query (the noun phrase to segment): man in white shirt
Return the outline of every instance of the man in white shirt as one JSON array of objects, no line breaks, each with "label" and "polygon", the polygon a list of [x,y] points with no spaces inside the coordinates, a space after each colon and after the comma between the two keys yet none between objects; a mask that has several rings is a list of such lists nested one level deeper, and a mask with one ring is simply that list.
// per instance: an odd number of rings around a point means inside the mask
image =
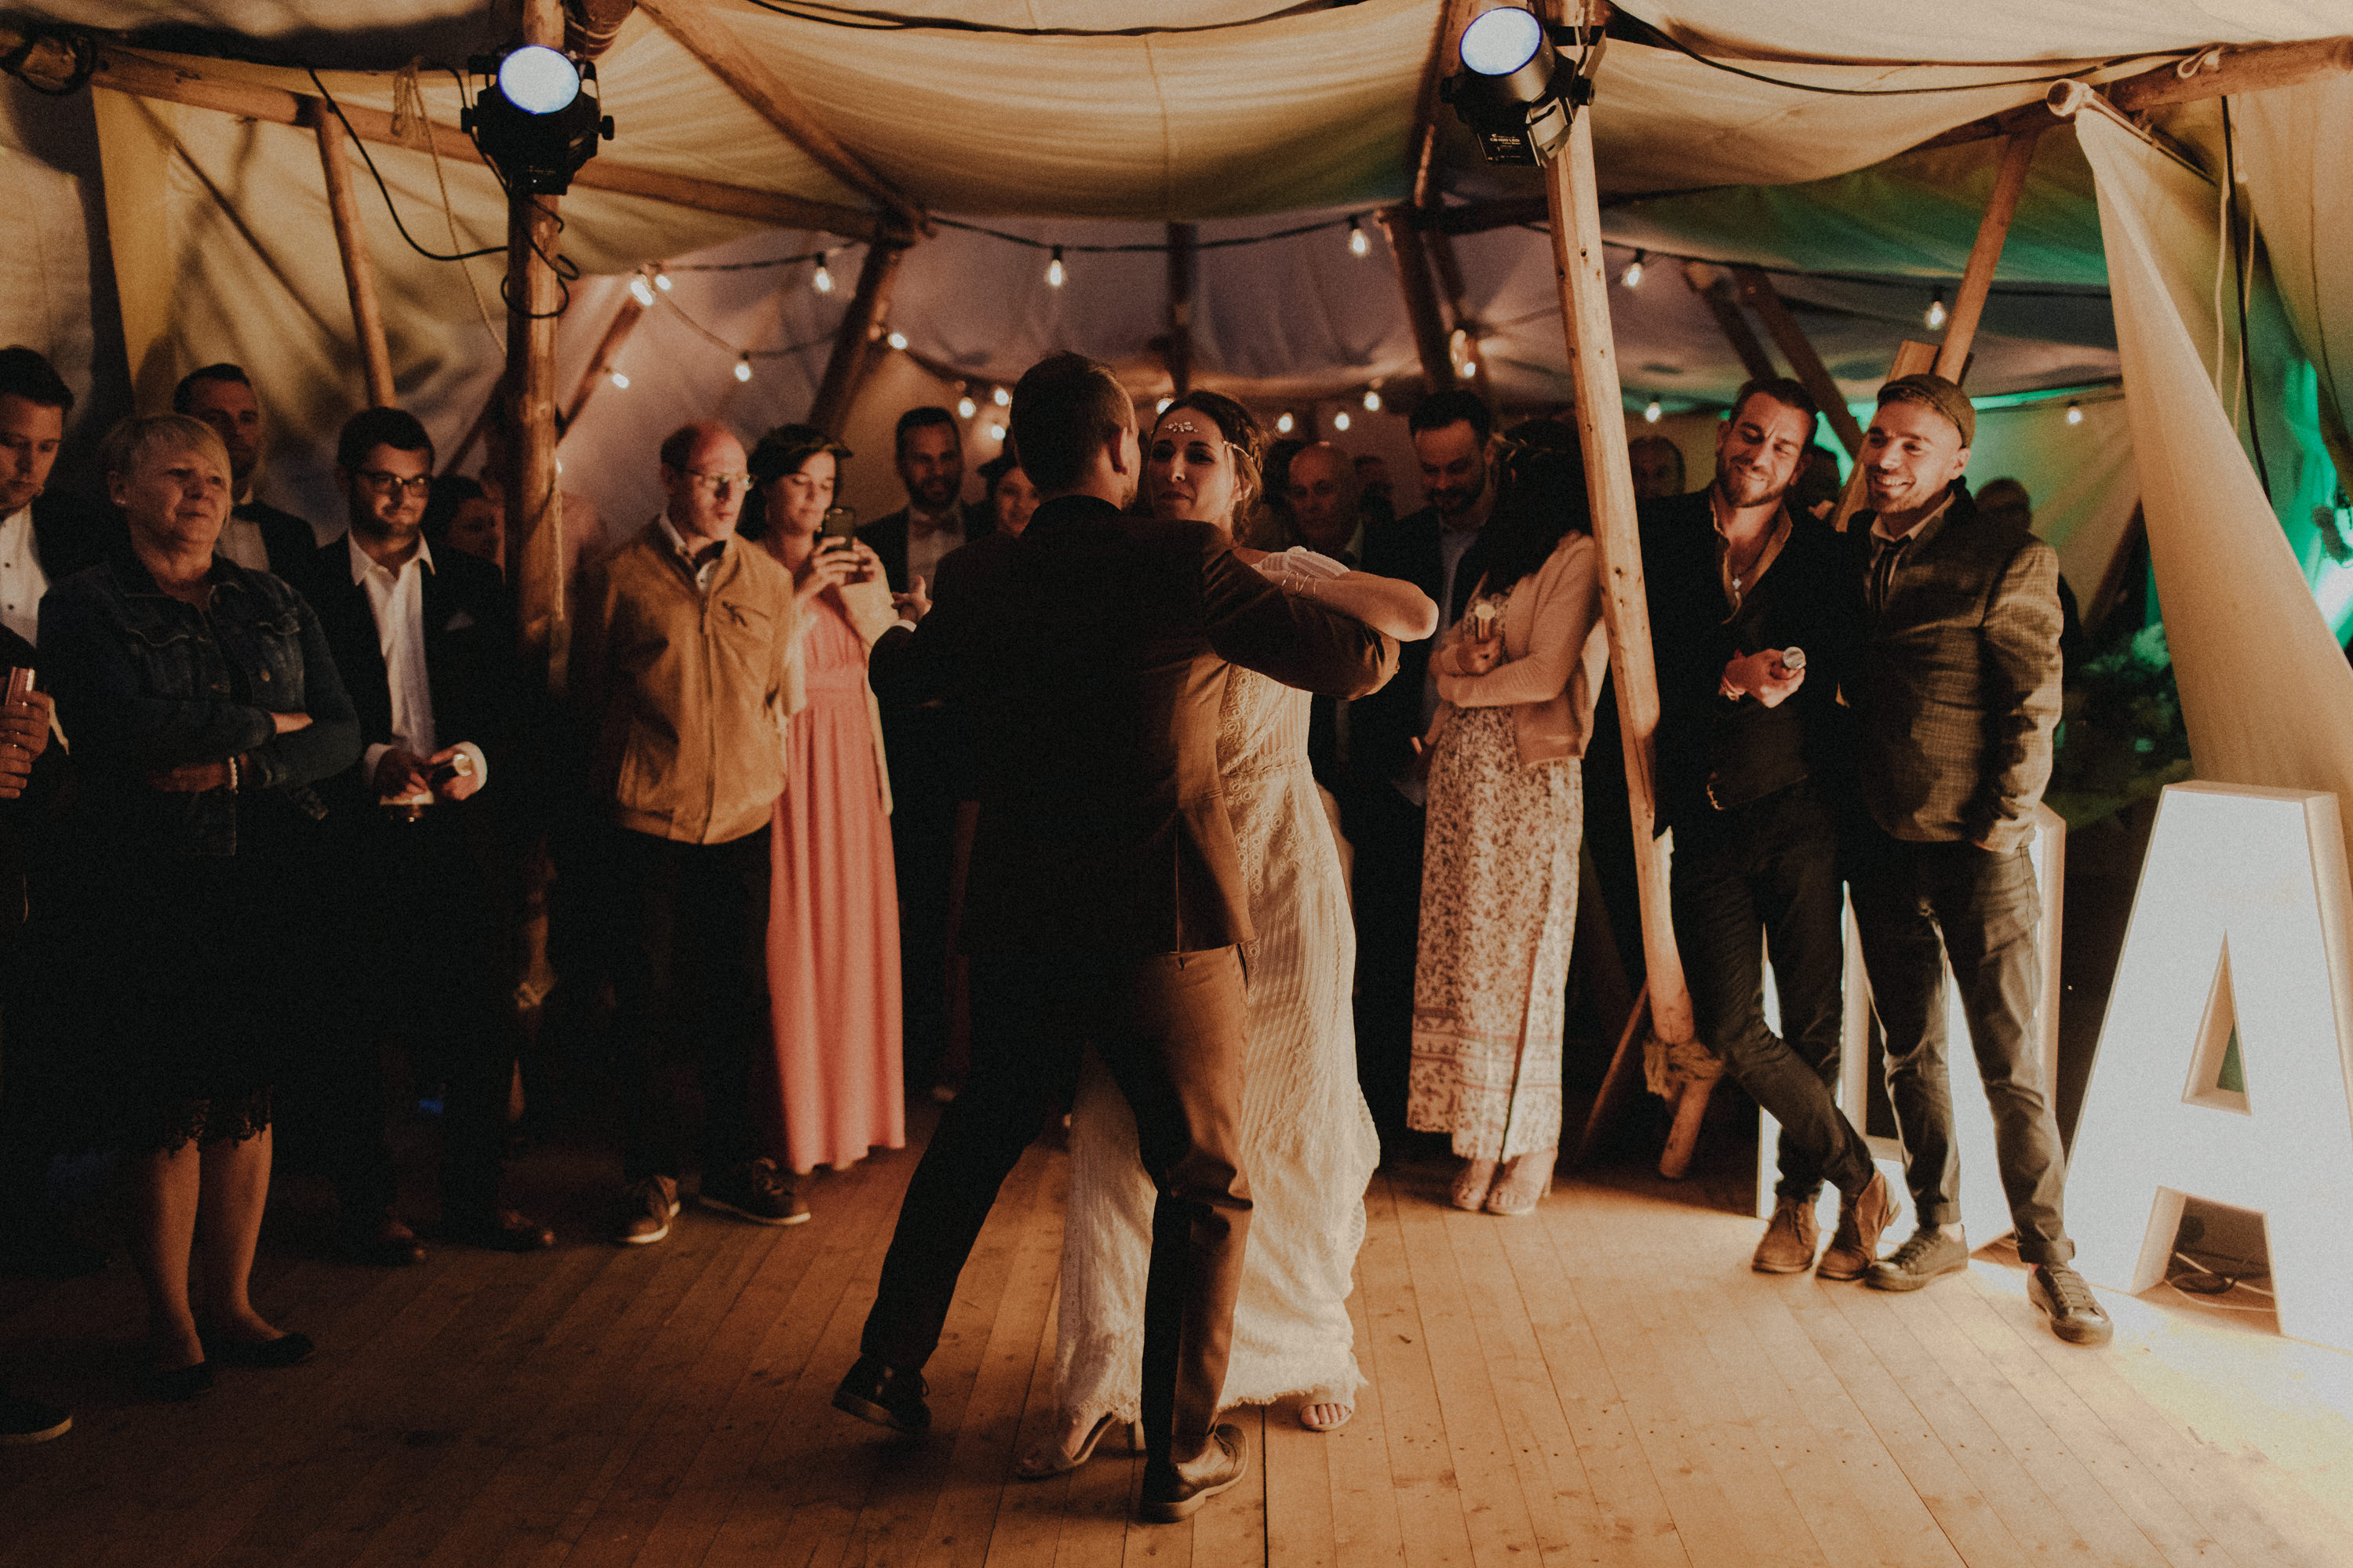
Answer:
[{"label": "man in white shirt", "polygon": [[551,1245],[553,1233],[499,1204],[503,1119],[519,1041],[510,994],[509,845],[499,802],[516,795],[514,738],[522,710],[514,626],[497,568],[455,550],[434,553],[420,531],[434,454],[422,425],[402,410],[374,408],[353,416],[339,438],[337,476],[348,500],[348,532],[312,554],[306,588],[360,720],[365,749],[355,766],[322,788],[344,895],[345,940],[322,1013],[348,1031],[311,1088],[332,1144],[346,1249],[368,1261],[398,1265],[419,1255],[415,1235],[392,1214],[396,1189],[383,1128],[382,1037],[404,1039],[418,1085],[443,1084],[441,1198],[445,1232],[454,1239],[510,1251]]},{"label": "man in white shirt", "polygon": [[267,435],[264,413],[245,370],[233,363],[219,363],[193,371],[175,386],[173,398],[174,411],[198,418],[219,433],[230,457],[233,506],[215,549],[249,569],[268,571],[301,587],[299,574],[307,570],[319,543],[317,532],[306,520],[258,500],[254,489]]},{"label": "man in white shirt", "polygon": [[36,642],[38,603],[53,583],[100,560],[106,553],[111,520],[104,509],[50,490],[49,482],[75,399],[73,393],[42,355],[22,345],[0,349],[0,623],[29,644]]}]

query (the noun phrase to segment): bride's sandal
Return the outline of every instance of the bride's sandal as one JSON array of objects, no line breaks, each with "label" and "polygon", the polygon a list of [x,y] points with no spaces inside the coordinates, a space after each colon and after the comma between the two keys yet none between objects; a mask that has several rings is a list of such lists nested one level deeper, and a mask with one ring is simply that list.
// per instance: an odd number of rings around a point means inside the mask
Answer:
[{"label": "bride's sandal", "polygon": [[1451,1203],[1456,1208],[1468,1212],[1478,1212],[1487,1198],[1497,1172],[1497,1163],[1491,1160],[1470,1159],[1464,1161],[1451,1185]]},{"label": "bride's sandal", "polygon": [[1556,1162],[1556,1147],[1529,1152],[1512,1158],[1503,1175],[1487,1194],[1484,1205],[1487,1213],[1506,1216],[1524,1216],[1534,1213],[1549,1190]]},{"label": "bride's sandal", "polygon": [[[1066,1418],[1060,1436],[1051,1438],[1019,1456],[1014,1470],[1018,1479],[1029,1481],[1041,1480],[1075,1470],[1086,1463],[1105,1434],[1122,1424],[1114,1413],[1102,1413],[1082,1434],[1078,1430],[1077,1418]],[[1141,1422],[1124,1422],[1132,1453],[1143,1451]]]},{"label": "bride's sandal", "polygon": [[[1345,1426],[1355,1414],[1353,1399],[1329,1388],[1319,1388],[1310,1392],[1302,1402],[1298,1420],[1303,1428],[1312,1432],[1329,1433]],[[1318,1411],[1337,1411],[1336,1417],[1317,1419]]]}]

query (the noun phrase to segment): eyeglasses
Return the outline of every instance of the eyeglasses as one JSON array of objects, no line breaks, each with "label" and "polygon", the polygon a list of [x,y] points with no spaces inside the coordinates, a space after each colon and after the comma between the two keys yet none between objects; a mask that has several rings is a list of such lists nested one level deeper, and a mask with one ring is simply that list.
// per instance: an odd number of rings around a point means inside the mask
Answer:
[{"label": "eyeglasses", "polygon": [[425,475],[406,478],[384,470],[359,470],[355,476],[371,490],[381,495],[391,495],[405,489],[408,495],[423,498],[428,495],[432,483],[432,476]]},{"label": "eyeglasses", "polygon": [[712,473],[691,469],[682,470],[698,489],[705,489],[717,493],[732,488],[738,489],[748,489],[754,477],[746,472],[724,472]]}]

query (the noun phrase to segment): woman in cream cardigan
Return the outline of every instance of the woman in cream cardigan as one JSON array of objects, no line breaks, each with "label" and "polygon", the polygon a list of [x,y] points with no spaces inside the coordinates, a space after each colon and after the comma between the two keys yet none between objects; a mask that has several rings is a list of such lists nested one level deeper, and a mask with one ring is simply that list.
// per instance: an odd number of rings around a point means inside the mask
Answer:
[{"label": "woman in cream cardigan", "polygon": [[1430,660],[1441,702],[1424,751],[1430,766],[1409,1110],[1413,1130],[1448,1132],[1462,1164],[1451,1189],[1456,1206],[1502,1215],[1530,1214],[1550,1186],[1562,1120],[1561,1062],[1566,978],[1575,922],[1581,835],[1581,760],[1608,656],[1583,472],[1574,452],[1527,447],[1513,462],[1506,488],[1488,525],[1488,568],[1468,609]]}]

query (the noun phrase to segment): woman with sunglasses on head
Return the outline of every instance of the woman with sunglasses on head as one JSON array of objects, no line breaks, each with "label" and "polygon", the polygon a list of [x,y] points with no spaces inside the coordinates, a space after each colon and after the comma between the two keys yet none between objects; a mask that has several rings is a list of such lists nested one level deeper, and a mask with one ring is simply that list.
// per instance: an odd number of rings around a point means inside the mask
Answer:
[{"label": "woman with sunglasses on head", "polygon": [[[1358,1085],[1350,1003],[1356,949],[1338,850],[1307,762],[1309,695],[1239,667],[1228,671],[1219,755],[1223,793],[1247,879],[1253,929],[1242,1137],[1253,1210],[1223,1403],[1260,1405],[1299,1395],[1302,1426],[1329,1432],[1350,1419],[1361,1376],[1345,1302],[1365,1227],[1364,1194],[1378,1158],[1378,1141]],[[1107,1074],[1091,1061],[1074,1105],[1057,1363],[1060,1429],[1020,1459],[1020,1473],[1032,1479],[1076,1468],[1113,1426],[1135,1422],[1154,1190],[1138,1156],[1134,1117]],[[1215,522],[1230,535],[1246,532],[1260,502],[1263,435],[1250,414],[1229,398],[1202,391],[1175,401],[1163,412],[1145,448],[1143,492],[1155,518]],[[1237,552],[1287,591],[1305,595],[1399,639],[1430,635],[1436,606],[1411,584],[1356,573],[1301,550],[1275,555]]]},{"label": "woman with sunglasses on head", "polygon": [[767,938],[776,1075],[767,1105],[790,1172],[804,1177],[819,1165],[843,1170],[876,1147],[904,1147],[899,921],[889,819],[890,802],[879,716],[866,680],[867,649],[896,619],[875,552],[851,536],[849,513],[834,506],[839,463],[850,451],[812,426],[794,424],[774,428],[756,444],[748,461],[754,490],[737,526],[793,574],[800,629],[797,665],[806,698],[785,725],[786,785],[773,816],[771,912]]}]

